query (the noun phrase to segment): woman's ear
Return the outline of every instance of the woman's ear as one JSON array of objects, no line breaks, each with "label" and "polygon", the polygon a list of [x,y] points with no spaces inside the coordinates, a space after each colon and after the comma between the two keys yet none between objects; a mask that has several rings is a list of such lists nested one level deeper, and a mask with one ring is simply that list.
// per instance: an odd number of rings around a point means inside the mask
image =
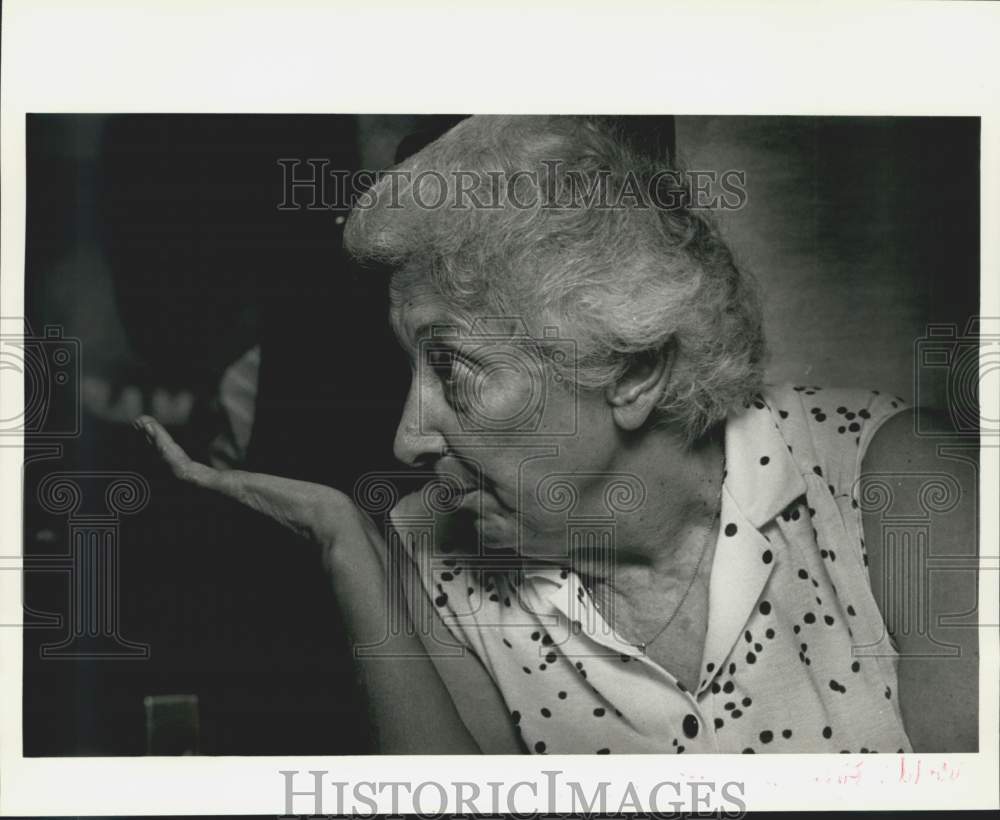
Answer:
[{"label": "woman's ear", "polygon": [[666,390],[670,377],[674,360],[674,345],[670,343],[660,349],[637,356],[616,383],[607,388],[606,396],[616,423],[622,430],[636,430],[646,423]]}]

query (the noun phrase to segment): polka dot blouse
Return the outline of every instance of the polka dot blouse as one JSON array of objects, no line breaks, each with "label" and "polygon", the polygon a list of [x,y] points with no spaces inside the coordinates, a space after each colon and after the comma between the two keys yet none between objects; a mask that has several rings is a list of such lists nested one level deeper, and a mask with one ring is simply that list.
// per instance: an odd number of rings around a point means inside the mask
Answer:
[{"label": "polka dot blouse", "polygon": [[900,399],[877,392],[784,386],[769,389],[749,407],[727,419],[725,442],[728,469],[723,488],[720,530],[710,577],[708,625],[699,685],[692,692],[635,647],[618,639],[593,605],[574,571],[557,567],[486,573],[463,567],[461,553],[416,556],[424,588],[457,642],[479,657],[499,689],[527,753],[775,753],[911,751],[897,701],[896,659],[870,588],[856,483],[865,449],[880,424],[907,406]]}]

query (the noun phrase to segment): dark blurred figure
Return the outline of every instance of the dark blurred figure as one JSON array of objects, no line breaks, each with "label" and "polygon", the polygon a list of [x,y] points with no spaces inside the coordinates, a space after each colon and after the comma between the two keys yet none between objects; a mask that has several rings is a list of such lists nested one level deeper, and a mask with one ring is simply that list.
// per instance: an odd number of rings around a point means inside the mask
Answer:
[{"label": "dark blurred figure", "polygon": [[[320,482],[350,493],[359,476],[370,471],[396,469],[391,445],[410,374],[387,324],[386,281],[351,267],[341,250],[344,208],[278,208],[290,198],[282,160],[300,160],[293,173],[298,183],[314,174],[309,159],[324,159],[328,171],[380,170],[410,155],[458,122],[462,116],[115,115],[106,117],[34,117],[29,121],[28,315],[39,328],[52,319],[52,264],[61,256],[74,258],[66,276],[80,296],[65,311],[114,336],[113,345],[91,328],[85,361],[103,360],[84,398],[83,436],[64,446],[63,456],[26,469],[26,488],[54,470],[136,470],[151,481],[151,504],[121,528],[121,622],[126,638],[151,645],[149,661],[90,660],[37,662],[39,645],[59,639],[53,630],[26,632],[25,755],[144,754],[144,696],[196,695],[201,754],[351,754],[369,750],[345,639],[316,557],[303,542],[242,510],[188,490],[162,475],[124,422],[143,411],[160,417],[192,455],[217,464]],[[673,152],[673,122],[671,117],[629,117],[625,122],[647,149]],[[114,287],[105,299],[76,255],[78,247],[93,247]],[[51,611],[65,606],[65,585],[47,590],[29,578],[29,597]],[[81,133],[98,142],[85,162],[64,155]],[[30,548],[57,554],[65,545],[54,519],[47,544]],[[45,522],[26,491],[26,526]],[[301,184],[292,190],[292,201],[305,207],[313,195]],[[112,346],[120,358],[103,362]]]},{"label": "dark blurred figure", "polygon": [[[340,252],[343,209],[278,209],[288,199],[282,159],[301,160],[294,177],[299,181],[311,175],[310,159],[325,159],[330,170],[354,171],[360,166],[355,117],[209,116],[125,117],[113,117],[106,132],[104,188],[106,247],[128,336],[157,375],[173,383],[187,380],[197,397],[194,414],[181,436],[202,453],[225,431],[218,390],[226,370],[259,349],[259,380],[243,399],[252,402],[252,434],[241,467],[318,481],[349,492],[361,473],[391,466],[391,439],[406,377],[387,328],[381,283],[353,272]],[[186,498],[184,514],[209,522],[202,539],[161,585],[182,589],[193,574],[203,591],[194,606],[204,616],[186,643],[213,646],[211,674],[203,683],[202,708],[208,751],[221,754],[344,753],[366,751],[344,639],[332,617],[329,594],[315,570],[315,556],[293,538],[229,508],[211,509],[212,499]],[[293,189],[294,201],[306,205],[313,197],[301,187]],[[207,657],[203,645],[191,657]]]}]

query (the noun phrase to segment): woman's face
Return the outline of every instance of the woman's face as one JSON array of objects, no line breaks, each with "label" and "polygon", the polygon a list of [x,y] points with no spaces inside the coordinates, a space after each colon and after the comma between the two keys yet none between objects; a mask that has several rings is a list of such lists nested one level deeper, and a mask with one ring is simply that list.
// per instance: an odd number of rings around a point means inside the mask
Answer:
[{"label": "woman's face", "polygon": [[[399,340],[411,358],[412,374],[410,389],[393,445],[396,457],[409,466],[429,468],[465,488],[460,507],[472,515],[484,546],[517,548],[522,554],[555,559],[566,554],[567,517],[608,514],[603,499],[621,448],[621,439],[603,392],[577,390],[539,357],[529,337],[513,335],[517,320],[456,319],[439,298],[420,288],[411,287],[395,294],[390,318]],[[547,347],[556,356],[573,356],[573,343],[561,338]],[[576,492],[577,504],[568,505],[567,486]]]}]

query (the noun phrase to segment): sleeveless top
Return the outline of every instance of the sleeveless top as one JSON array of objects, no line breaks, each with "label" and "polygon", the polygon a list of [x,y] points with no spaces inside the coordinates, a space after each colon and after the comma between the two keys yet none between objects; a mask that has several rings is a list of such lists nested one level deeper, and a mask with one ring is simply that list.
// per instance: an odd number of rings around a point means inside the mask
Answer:
[{"label": "sleeveless top", "polygon": [[720,529],[709,581],[709,614],[700,681],[694,692],[610,629],[585,592],[579,577],[569,567],[523,567],[514,572],[479,571],[471,558],[431,547],[432,540],[404,539],[419,571],[425,604],[437,608],[453,639],[478,657],[498,687],[527,753],[721,753],[912,752],[897,703],[897,658],[871,590],[858,499],[858,481],[863,453],[882,422],[908,407],[901,399],[874,391],[784,386],[766,389],[749,407],[728,417],[724,437],[728,468],[723,485]]}]

